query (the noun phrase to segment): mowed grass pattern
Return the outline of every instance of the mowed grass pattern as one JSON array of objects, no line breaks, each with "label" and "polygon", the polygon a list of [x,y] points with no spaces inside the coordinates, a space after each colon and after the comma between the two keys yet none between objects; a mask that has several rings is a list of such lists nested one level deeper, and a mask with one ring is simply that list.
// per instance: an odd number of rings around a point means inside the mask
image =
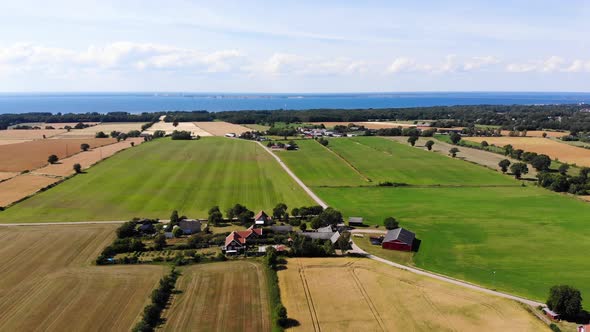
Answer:
[{"label": "mowed grass pattern", "polygon": [[516,185],[517,183],[506,177],[499,176],[494,171],[479,167],[475,167],[463,161],[454,159],[423,150],[418,149],[379,137],[358,137],[345,139],[330,139],[329,148],[338,154],[376,184],[385,181],[415,185]]},{"label": "mowed grass pattern", "polygon": [[169,218],[171,211],[176,210],[186,216],[205,218],[210,207],[218,205],[224,210],[236,203],[240,203],[255,211],[261,209],[271,210],[280,201],[292,206],[312,205],[313,201],[281,168],[278,164],[262,147],[252,142],[222,138],[209,137],[194,141],[174,141],[167,139],[156,140],[125,151],[89,169],[87,174],[82,174],[16,205],[0,213],[0,222],[39,222],[105,220],[126,220],[134,217]]}]

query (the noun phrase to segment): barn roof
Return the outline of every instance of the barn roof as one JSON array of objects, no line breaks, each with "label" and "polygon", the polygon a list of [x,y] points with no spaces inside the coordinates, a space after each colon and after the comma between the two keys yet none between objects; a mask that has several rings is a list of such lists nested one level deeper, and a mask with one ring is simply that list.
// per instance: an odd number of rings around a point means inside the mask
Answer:
[{"label": "barn roof", "polygon": [[314,239],[329,240],[334,234],[334,232],[301,232],[298,234],[300,234],[309,238]]},{"label": "barn roof", "polygon": [[324,233],[333,233],[332,227],[329,224],[328,226],[322,227],[317,229],[317,232]]},{"label": "barn roof", "polygon": [[349,224],[362,224],[363,222],[363,218],[361,217],[349,217]]},{"label": "barn roof", "polygon": [[330,239],[331,243],[334,244],[337,242],[341,235],[339,232],[335,232]]},{"label": "barn roof", "polygon": [[383,242],[399,241],[409,245],[413,245],[412,244],[415,238],[415,234],[412,232],[402,228],[395,228],[397,229],[390,230],[388,231],[383,240]]}]

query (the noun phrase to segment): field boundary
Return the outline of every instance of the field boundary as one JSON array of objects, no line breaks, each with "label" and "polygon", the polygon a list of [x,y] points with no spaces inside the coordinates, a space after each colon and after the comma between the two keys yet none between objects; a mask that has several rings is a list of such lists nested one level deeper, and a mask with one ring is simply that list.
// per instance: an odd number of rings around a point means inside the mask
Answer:
[{"label": "field boundary", "polygon": [[299,270],[299,275],[302,282],[303,287],[306,300],[310,314],[313,328],[314,331],[320,332],[321,330],[319,323],[319,321],[313,300],[304,272],[305,268],[298,259]]},{"label": "field boundary", "polygon": [[365,175],[347,160],[345,158],[335,151],[331,149],[327,146],[325,146],[316,141],[318,145],[319,144],[325,149],[336,156],[341,160],[356,173],[367,182],[373,182],[370,178]]}]

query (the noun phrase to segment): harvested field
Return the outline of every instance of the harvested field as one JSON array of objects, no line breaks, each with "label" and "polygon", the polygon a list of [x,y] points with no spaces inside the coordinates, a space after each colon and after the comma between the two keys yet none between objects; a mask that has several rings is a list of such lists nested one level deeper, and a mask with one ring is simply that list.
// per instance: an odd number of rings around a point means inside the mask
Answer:
[{"label": "harvested field", "polygon": [[207,132],[215,136],[223,136],[227,133],[234,133],[238,135],[252,130],[248,128],[240,125],[219,121],[213,122],[195,122],[194,124],[198,127]]},{"label": "harvested field", "polygon": [[127,140],[104,146],[95,148],[88,151],[79,153],[70,157],[63,159],[57,164],[51,164],[41,168],[37,169],[32,173],[37,174],[44,174],[60,176],[66,176],[74,174],[73,165],[79,163],[82,167],[82,169],[86,169],[95,164],[101,160],[109,157],[120,151],[131,147],[130,143],[134,142],[136,146],[144,142],[143,138],[128,138]]},{"label": "harvested field", "polygon": [[182,292],[174,296],[170,307],[164,314],[166,322],[162,330],[169,331],[271,331],[268,297],[265,272],[263,267],[259,263],[242,261],[236,261],[190,266],[181,270],[182,275],[177,282],[177,288]]},{"label": "harvested field", "polygon": [[31,141],[32,140],[18,139],[0,139],[0,145],[4,145],[15,144],[27,142]]},{"label": "harvested field", "polygon": [[157,130],[165,131],[167,136],[176,130],[181,131],[187,131],[191,132],[194,137],[198,135],[202,137],[213,136],[213,135],[206,131],[198,127],[192,122],[179,122],[178,126],[174,127],[172,122],[167,122],[161,121],[154,124],[144,132],[152,134]]},{"label": "harvested field", "polygon": [[156,286],[160,277],[165,273],[165,266],[93,266],[92,263],[101,250],[113,240],[116,225],[101,225],[53,226],[1,227],[0,235],[3,245],[0,249],[0,314],[0,331],[129,331],[140,317],[144,306],[148,303],[150,293]]},{"label": "harvested field", "polygon": [[41,189],[60,180],[59,178],[49,177],[39,175],[23,174],[14,177],[0,183],[0,206],[6,206],[12,203],[35,193]]},{"label": "harvested field", "polygon": [[69,132],[66,132],[60,135],[59,134],[59,138],[65,138],[88,137],[95,137],[96,133],[101,131],[108,135],[113,131],[117,131],[126,133],[133,130],[141,130],[141,126],[145,123],[137,122],[133,122],[131,123],[101,123],[97,125],[82,129],[73,129]]},{"label": "harvested field", "polygon": [[548,155],[553,159],[558,159],[559,161],[582,166],[590,167],[590,150],[555,141],[550,139],[531,137],[466,137],[463,139],[470,141],[477,142],[479,143],[484,140],[499,147],[510,144],[516,149],[521,149],[525,151]]},{"label": "harvested field", "polygon": [[26,129],[20,130],[0,130],[0,139],[19,139],[24,140],[43,139],[43,134],[47,138],[62,134],[66,132],[66,130],[47,130],[43,129],[37,130],[24,130]]},{"label": "harvested field", "polygon": [[83,143],[89,144],[91,148],[111,144],[117,140],[109,138],[99,139],[92,138],[88,139],[55,139],[39,140],[17,144],[3,145],[0,146],[0,156],[10,156],[10,158],[4,158],[0,159],[0,172],[18,172],[26,170],[32,170],[48,164],[47,159],[49,155],[53,154],[57,155],[60,159],[73,155],[81,151],[79,146]]},{"label": "harvested field", "polygon": [[548,327],[541,322],[516,302],[466,289],[423,276],[420,276],[367,259],[329,258],[294,258],[288,260],[287,268],[278,272],[282,300],[286,307],[290,318],[297,320],[301,324],[292,329],[303,331],[428,331],[439,330],[462,331],[549,331]]},{"label": "harvested field", "polygon": [[[527,131],[527,137],[542,137],[543,133],[546,133],[548,138],[549,137],[556,138],[564,136],[570,134],[567,132],[547,131],[537,130],[533,130],[535,131]],[[510,131],[506,130],[501,130],[501,135],[505,136],[509,136]]]},{"label": "harvested field", "polygon": [[358,125],[362,125],[369,129],[395,128],[400,127],[424,127],[422,126],[408,123],[386,122],[364,122],[310,122],[316,125],[323,124],[327,128],[332,128],[337,125],[342,125],[346,126],[351,123]]},{"label": "harvested field", "polygon": [[13,177],[21,173],[15,172],[0,172],[0,181],[2,181]]}]

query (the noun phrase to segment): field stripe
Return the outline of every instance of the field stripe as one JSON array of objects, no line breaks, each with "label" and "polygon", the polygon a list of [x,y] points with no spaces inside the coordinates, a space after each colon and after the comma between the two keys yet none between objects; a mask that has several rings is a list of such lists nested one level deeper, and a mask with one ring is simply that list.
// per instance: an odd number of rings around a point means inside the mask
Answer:
[{"label": "field stripe", "polygon": [[304,292],[310,313],[313,330],[319,332],[322,330],[319,324],[319,321],[315,307],[306,277],[305,278],[304,267],[300,260],[297,260],[299,267],[298,272],[304,288]]}]

